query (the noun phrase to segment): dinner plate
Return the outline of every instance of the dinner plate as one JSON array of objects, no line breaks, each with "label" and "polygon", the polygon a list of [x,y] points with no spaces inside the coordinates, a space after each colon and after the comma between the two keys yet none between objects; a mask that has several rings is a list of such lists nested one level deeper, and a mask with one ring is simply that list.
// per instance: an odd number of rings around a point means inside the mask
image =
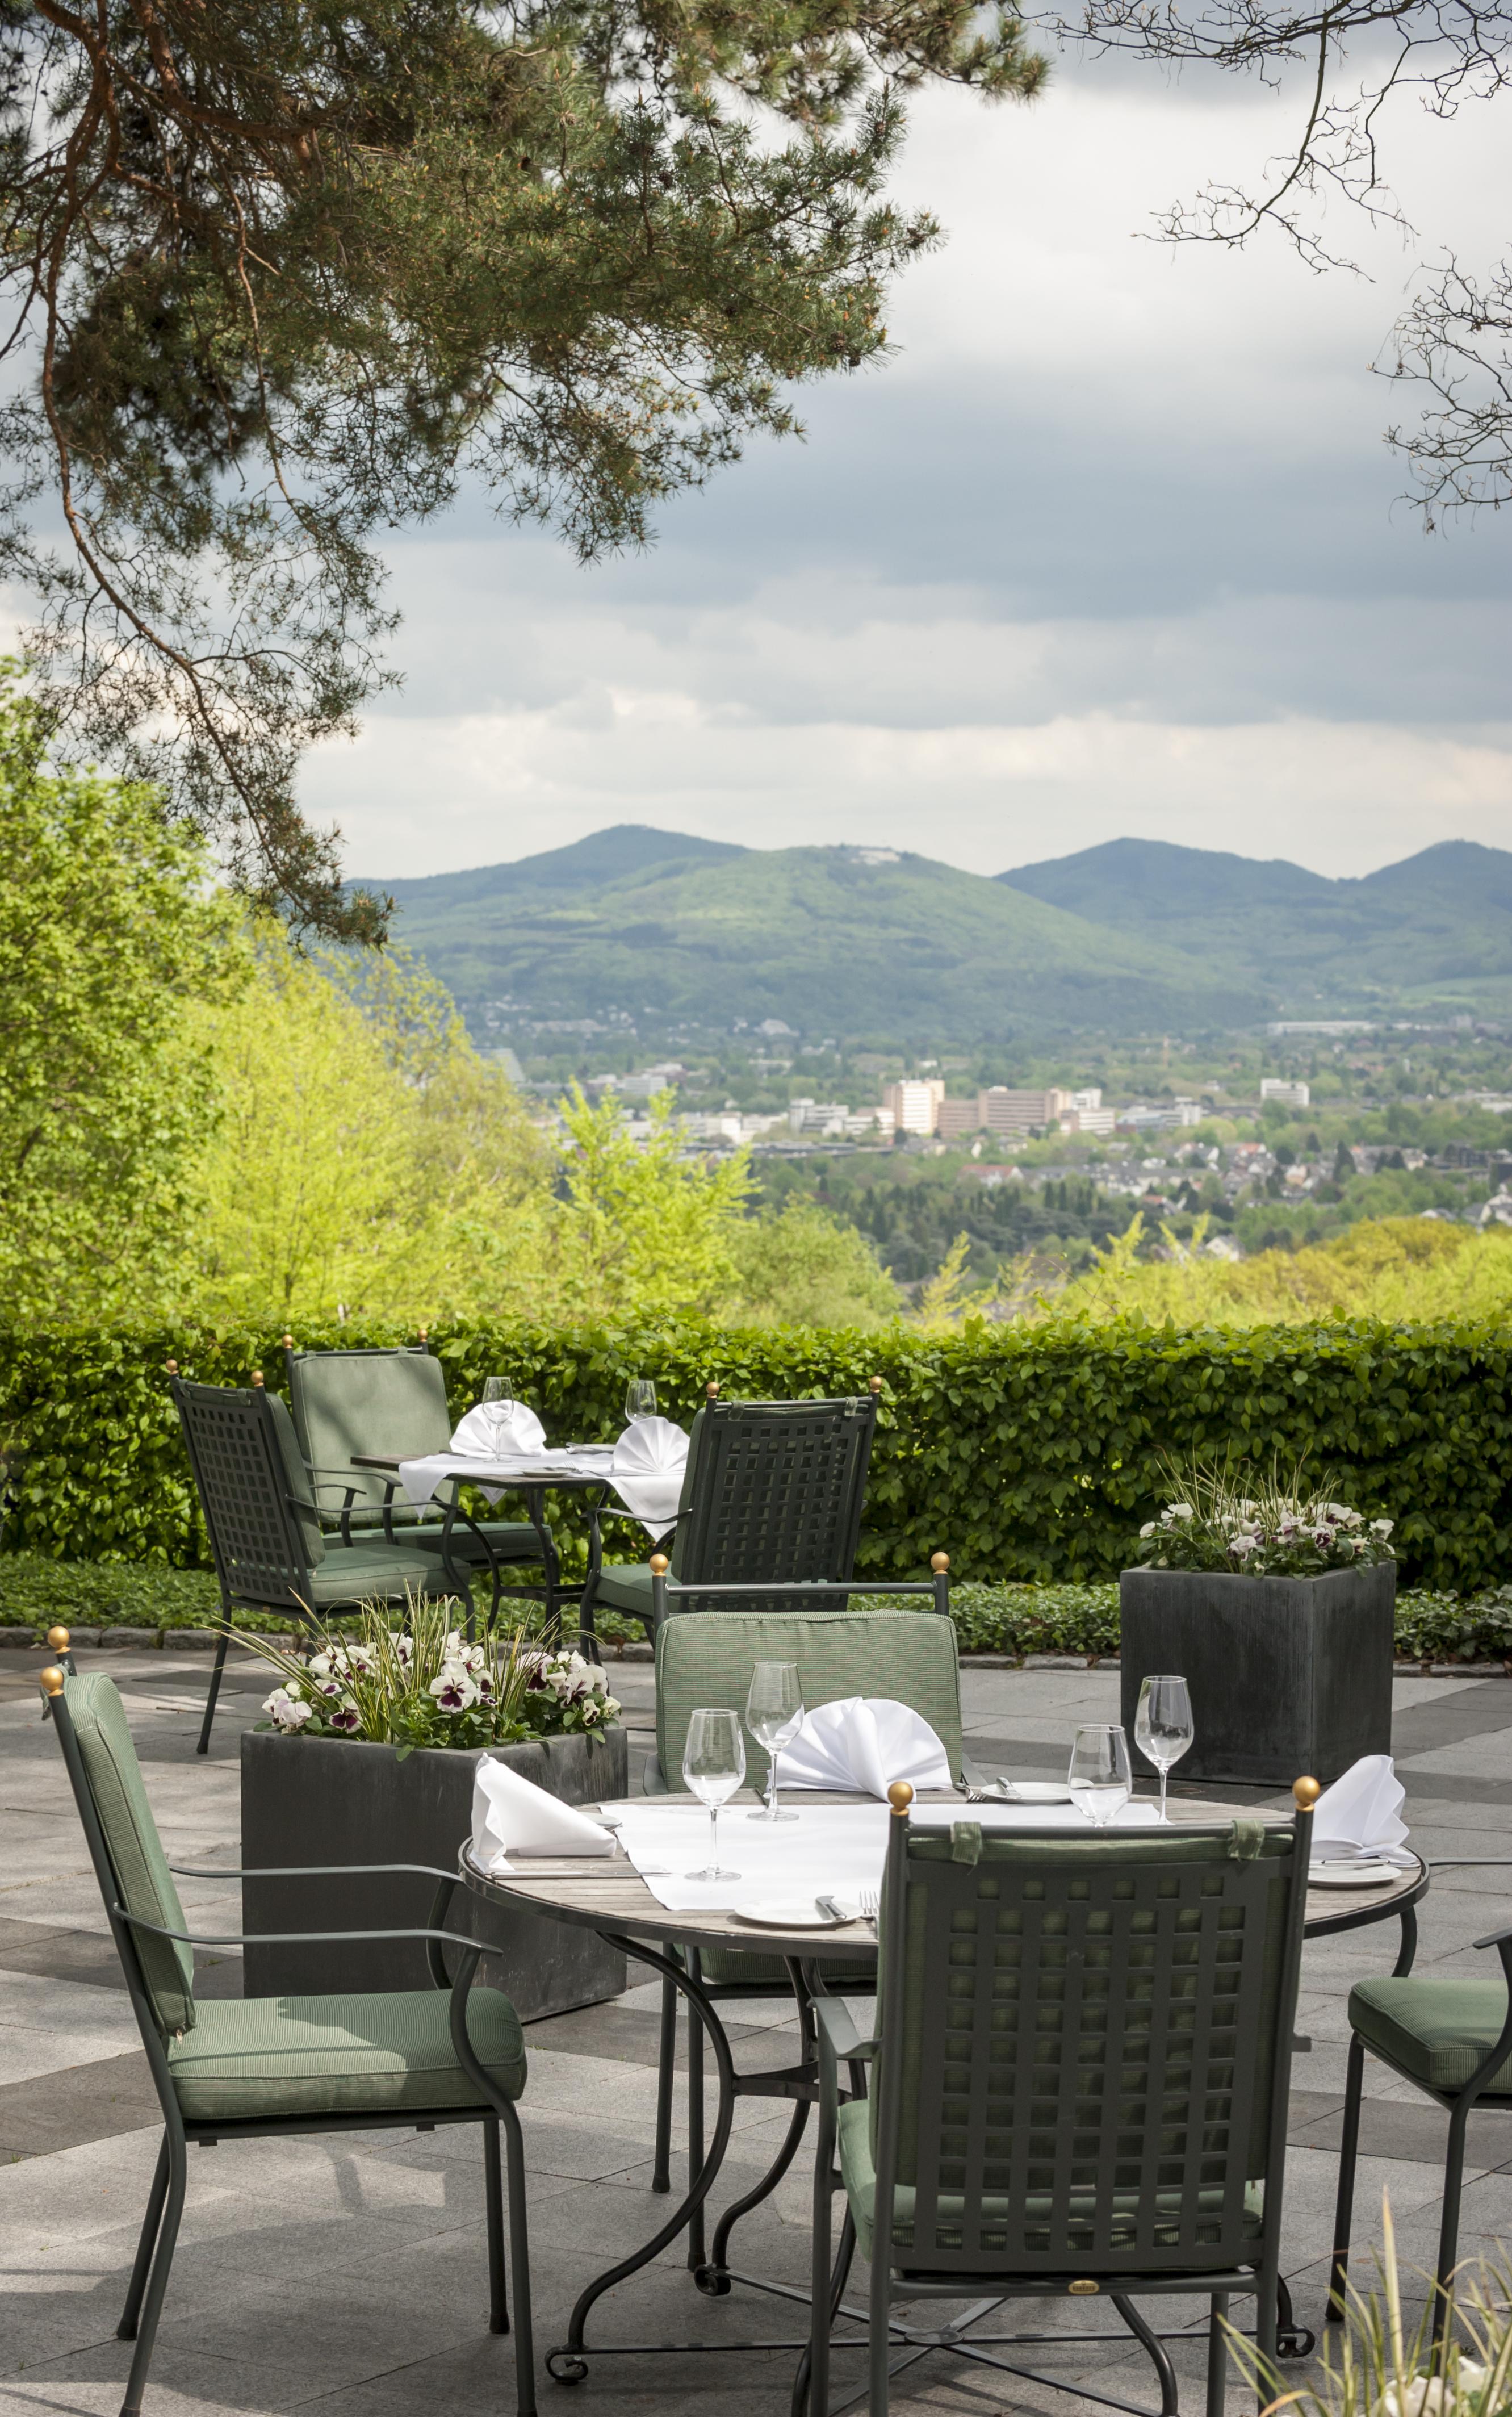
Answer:
[{"label": "dinner plate", "polygon": [[1069,1786],[1063,1782],[1009,1781],[1007,1793],[1000,1800],[1005,1803],[1036,1804],[1068,1803],[1074,1801]]},{"label": "dinner plate", "polygon": [[1375,1859],[1310,1863],[1308,1885],[1314,1887],[1356,1888],[1385,1884],[1401,1877],[1398,1867]]},{"label": "dinner plate", "polygon": [[734,1919],[753,1925],[785,1930],[825,1929],[841,1926],[854,1916],[839,1917],[821,1912],[814,1899],[810,1898],[764,1899],[734,1911]]}]

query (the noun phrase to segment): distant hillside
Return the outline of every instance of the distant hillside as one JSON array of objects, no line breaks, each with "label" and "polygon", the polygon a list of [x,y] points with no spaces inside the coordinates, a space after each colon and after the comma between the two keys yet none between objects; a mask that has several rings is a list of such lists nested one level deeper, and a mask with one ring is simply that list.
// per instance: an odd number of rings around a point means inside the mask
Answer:
[{"label": "distant hillside", "polygon": [[1287,862],[1126,839],[998,875],[1004,885],[1122,935],[1135,935],[1179,950],[1194,967],[1263,987],[1278,1011],[1317,1012],[1320,1003],[1338,1011],[1431,1005],[1505,1011],[1512,1004],[1512,853],[1460,841],[1446,842],[1358,879],[1331,880]]},{"label": "distant hillside", "polygon": [[1264,1010],[1265,994],[1132,929],[1117,935],[1002,883],[910,854],[870,862],[881,852],[840,847],[751,851],[625,825],[554,852],[472,873],[387,883],[399,908],[397,929],[474,1013],[484,1001],[507,999],[540,1019],[602,1019],[622,1009],[643,1029],[680,1025],[727,1032],[734,1023],[778,1018],[809,1035],[869,1036],[900,1042],[1002,1039],[1029,1030],[1202,1028],[1250,1022]]}]

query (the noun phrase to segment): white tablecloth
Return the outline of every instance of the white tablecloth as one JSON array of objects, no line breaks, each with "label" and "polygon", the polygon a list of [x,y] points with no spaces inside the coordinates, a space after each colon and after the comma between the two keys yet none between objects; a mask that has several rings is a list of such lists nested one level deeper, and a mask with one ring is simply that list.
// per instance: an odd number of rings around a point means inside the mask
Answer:
[{"label": "white tablecloth", "polygon": [[450,1478],[461,1478],[479,1486],[491,1502],[496,1502],[507,1484],[524,1482],[550,1483],[553,1475],[562,1474],[609,1484],[613,1446],[584,1445],[528,1452],[509,1452],[491,1457],[449,1452],[400,1462],[399,1480],[411,1503],[420,1508],[431,1500]]},{"label": "white tablecloth", "polygon": [[[671,1910],[741,1910],[764,1899],[810,1899],[822,1893],[854,1902],[859,1886],[881,1884],[890,1813],[885,1803],[799,1807],[796,1821],[771,1824],[748,1817],[754,1808],[743,1803],[721,1808],[718,1825],[719,1866],[739,1874],[736,1882],[701,1882],[686,1877],[707,1862],[709,1822],[706,1808],[688,1798],[636,1799],[602,1810],[613,1813],[625,1850],[657,1900]],[[984,1831],[1091,1832],[1092,1825],[1074,1806],[977,1805],[959,1799],[918,1804],[915,1817],[922,1825],[958,1821],[979,1822]],[[1115,1823],[1121,1829],[1157,1826],[1157,1807],[1142,1801],[1126,1806]]]}]

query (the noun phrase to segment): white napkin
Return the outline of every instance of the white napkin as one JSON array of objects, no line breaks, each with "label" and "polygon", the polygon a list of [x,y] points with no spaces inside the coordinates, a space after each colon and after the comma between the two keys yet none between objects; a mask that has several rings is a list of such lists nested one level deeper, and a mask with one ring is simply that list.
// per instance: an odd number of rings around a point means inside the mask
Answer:
[{"label": "white napkin", "polygon": [[1399,1817],[1406,1791],[1395,1775],[1392,1757],[1384,1754],[1361,1757],[1321,1795],[1314,1811],[1311,1854],[1314,1862],[1333,1862],[1368,1855],[1404,1868],[1415,1859],[1404,1849],[1409,1829]]},{"label": "white napkin", "polygon": [[911,1708],[893,1700],[854,1697],[832,1702],[809,1712],[794,1740],[778,1753],[777,1767],[779,1787],[863,1791],[883,1799],[893,1781],[906,1780],[918,1788],[951,1788],[955,1783],[943,1745],[932,1728]]},{"label": "white napkin", "polygon": [[689,1445],[688,1434],[673,1422],[658,1416],[641,1416],[629,1422],[614,1445],[611,1469],[612,1482],[623,1502],[655,1539],[666,1531],[676,1519]]},{"label": "white napkin", "polygon": [[483,1756],[476,1766],[472,1813],[472,1849],[475,1860],[483,1871],[508,1869],[505,1857],[546,1854],[594,1857],[612,1854],[616,1846],[613,1835],[585,1815],[534,1785],[503,1762]]},{"label": "white napkin", "polygon": [[481,1404],[466,1412],[450,1439],[452,1452],[494,1459],[506,1452],[534,1452],[545,1447],[545,1433],[538,1416],[525,1404],[515,1400],[507,1404]]}]

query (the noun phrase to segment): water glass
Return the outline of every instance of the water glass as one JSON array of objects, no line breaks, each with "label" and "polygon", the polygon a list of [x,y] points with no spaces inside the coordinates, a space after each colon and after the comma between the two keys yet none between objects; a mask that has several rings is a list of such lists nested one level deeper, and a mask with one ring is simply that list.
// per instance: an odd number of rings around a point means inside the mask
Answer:
[{"label": "water glass", "polygon": [[1195,1730],[1187,1683],[1182,1676],[1145,1676],[1141,1684],[1135,1725],[1135,1741],[1143,1756],[1157,1769],[1159,1779],[1159,1819],[1168,1823],[1167,1790],[1169,1771],[1192,1745]]},{"label": "water glass", "polygon": [[482,1401],[487,1424],[491,1432],[495,1450],[499,1449],[507,1428],[514,1403],[510,1379],[505,1374],[489,1375],[484,1380]]},{"label": "water glass", "polygon": [[653,1380],[634,1379],[627,1383],[625,1398],[625,1416],[627,1423],[641,1417],[656,1416],[657,1408],[656,1390]]},{"label": "water glass", "polygon": [[796,1664],[763,1660],[754,1665],[747,1699],[746,1723],[748,1731],[768,1755],[768,1776],[765,1805],[747,1817],[754,1820],[794,1821],[799,1817],[794,1812],[779,1809],[777,1799],[777,1764],[779,1753],[796,1735],[805,1712]]},{"label": "water glass", "polygon": [[1132,1776],[1126,1740],[1122,1729],[1115,1725],[1088,1725],[1077,1730],[1066,1780],[1075,1803],[1098,1830],[1106,1828],[1130,1798]]},{"label": "water glass", "polygon": [[691,1711],[683,1761],[683,1774],[687,1786],[708,1806],[711,1819],[708,1866],[685,1876],[700,1881],[729,1881],[740,1878],[740,1873],[719,1869],[718,1845],[718,1809],[743,1783],[746,1766],[745,1747],[738,1714],[724,1708],[702,1708]]}]

